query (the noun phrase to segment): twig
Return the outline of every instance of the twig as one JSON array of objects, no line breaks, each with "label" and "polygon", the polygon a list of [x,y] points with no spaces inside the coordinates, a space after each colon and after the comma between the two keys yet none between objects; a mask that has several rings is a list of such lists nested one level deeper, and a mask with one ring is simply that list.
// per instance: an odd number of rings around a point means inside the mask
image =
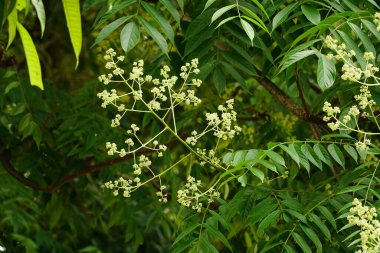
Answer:
[{"label": "twig", "polygon": [[[303,106],[304,112],[310,115],[310,113],[303,93],[302,90],[301,82],[300,82],[297,64],[296,62],[294,69],[294,73],[297,87],[299,95],[300,98]],[[318,139],[319,140],[321,136],[318,126],[315,123],[309,122],[308,123],[312,131],[314,138]]]},{"label": "twig", "polygon": [[306,101],[303,94],[301,85],[298,72],[297,64],[295,64],[294,71],[295,78],[297,86],[298,92],[299,95],[305,112],[308,114],[310,114],[308,108]]}]

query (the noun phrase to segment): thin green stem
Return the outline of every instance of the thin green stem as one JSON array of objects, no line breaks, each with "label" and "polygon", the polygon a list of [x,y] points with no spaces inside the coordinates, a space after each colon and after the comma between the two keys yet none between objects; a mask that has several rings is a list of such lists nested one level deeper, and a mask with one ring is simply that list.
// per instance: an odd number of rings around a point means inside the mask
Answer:
[{"label": "thin green stem", "polygon": [[[155,111],[154,112],[142,97],[141,100],[140,100],[156,118],[157,120],[161,122],[170,133],[177,139],[192,153],[200,159],[204,161],[208,164],[220,170],[226,170],[225,168],[217,164],[214,164],[210,162],[207,158],[197,152],[191,147],[186,142],[186,141],[181,138],[169,125],[165,122],[163,118],[161,118]],[[125,76],[120,75],[120,76],[125,82],[132,91],[134,90],[133,88],[124,77]]]},{"label": "thin green stem", "polygon": [[379,166],[380,162],[380,161],[379,161],[376,166],[374,171],[370,180],[370,183],[369,184],[366,192],[364,204],[366,204],[370,188],[373,181],[373,179]]}]

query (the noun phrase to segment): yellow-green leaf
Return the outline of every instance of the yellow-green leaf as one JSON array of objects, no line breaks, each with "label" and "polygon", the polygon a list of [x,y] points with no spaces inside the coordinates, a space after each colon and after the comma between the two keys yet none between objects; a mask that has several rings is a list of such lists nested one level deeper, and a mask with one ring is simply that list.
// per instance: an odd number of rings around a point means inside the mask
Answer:
[{"label": "yellow-green leaf", "polygon": [[10,14],[9,14],[7,18],[8,20],[8,32],[9,36],[8,43],[6,49],[11,45],[14,39],[16,34],[17,18],[17,11],[15,7]]},{"label": "yellow-green leaf", "polygon": [[79,60],[79,55],[81,50],[82,44],[82,28],[81,24],[80,7],[79,0],[62,0],[63,5],[67,24],[69,32],[72,45],[75,53],[76,59],[77,60],[76,67],[78,66]]},{"label": "yellow-green leaf", "polygon": [[19,23],[17,23],[17,30],[20,35],[25,54],[27,63],[30,81],[31,84],[36,86],[43,90],[43,84],[42,79],[41,68],[39,59],[35,46],[31,37],[26,29]]}]

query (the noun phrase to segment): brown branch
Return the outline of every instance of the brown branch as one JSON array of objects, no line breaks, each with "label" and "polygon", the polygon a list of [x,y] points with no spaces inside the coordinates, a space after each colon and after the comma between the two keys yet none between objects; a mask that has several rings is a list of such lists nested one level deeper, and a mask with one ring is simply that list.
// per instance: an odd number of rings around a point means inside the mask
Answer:
[{"label": "brown branch", "polygon": [[[303,106],[304,112],[310,115],[310,113],[303,93],[302,90],[301,81],[300,83],[298,68],[297,69],[297,64],[296,62],[294,69],[294,73],[297,87],[299,95],[300,98]],[[314,124],[316,123],[307,122],[311,129],[314,137],[315,138],[319,140],[321,136],[320,129],[319,131],[318,125]]]},{"label": "brown branch", "polygon": [[[123,157],[116,158],[108,161],[102,162],[66,176],[45,187],[39,185],[33,181],[25,177],[19,172],[14,168],[11,162],[11,153],[9,149],[4,149],[0,156],[0,161],[6,171],[13,177],[18,181],[24,185],[29,187],[35,190],[50,193],[57,191],[60,187],[67,183],[71,182],[77,178],[81,177],[85,175],[99,171],[113,165],[130,160],[134,155],[130,154]],[[149,154],[155,152],[154,150],[146,149],[145,150],[141,150],[135,153],[136,155]],[[173,140],[165,144],[167,147],[171,147],[178,143],[178,140]]]},{"label": "brown branch", "polygon": [[304,121],[316,124],[325,124],[325,123],[321,118],[316,115],[310,113],[306,113],[304,109],[299,107],[295,102],[293,102],[291,98],[275,84],[272,81],[265,77],[256,77],[256,79],[260,85],[266,89],[276,100],[291,112],[298,117],[304,120]]},{"label": "brown branch", "polygon": [[1,153],[0,157],[0,161],[4,169],[13,177],[24,185],[36,190],[41,191],[48,192],[48,191],[45,187],[41,186],[27,178],[19,172],[16,170],[14,168],[10,161],[11,161],[11,152],[6,149]]},{"label": "brown branch", "polygon": [[297,64],[295,64],[294,71],[295,78],[298,91],[298,93],[300,97],[305,113],[310,114],[308,108],[305,98],[303,94],[301,85],[298,72]]}]

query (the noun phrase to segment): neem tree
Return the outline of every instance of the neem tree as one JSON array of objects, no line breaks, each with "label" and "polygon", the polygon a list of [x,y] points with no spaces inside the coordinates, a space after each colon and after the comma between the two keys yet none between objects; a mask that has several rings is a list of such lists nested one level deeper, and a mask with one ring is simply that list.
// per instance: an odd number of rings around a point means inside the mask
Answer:
[{"label": "neem tree", "polygon": [[[1,98],[1,164],[4,169],[0,196],[3,202],[0,225],[4,232],[0,241],[9,251],[50,252],[350,252],[379,252],[380,227],[377,215],[379,192],[378,161],[379,109],[378,74],[380,27],[379,6],[375,1],[343,2],[242,1],[152,1],[84,1],[64,0],[62,5],[38,1],[7,1],[2,2],[1,22],[8,27],[4,39],[0,69],[3,90]],[[77,61],[77,71],[70,55],[56,49],[70,41],[73,46]],[[44,39],[37,42],[38,30],[45,31]],[[58,29],[66,24],[69,33],[63,35]],[[17,66],[24,56],[27,62],[26,68]],[[20,36],[21,45],[15,37],[16,30]],[[28,84],[44,87],[43,91]]]}]

